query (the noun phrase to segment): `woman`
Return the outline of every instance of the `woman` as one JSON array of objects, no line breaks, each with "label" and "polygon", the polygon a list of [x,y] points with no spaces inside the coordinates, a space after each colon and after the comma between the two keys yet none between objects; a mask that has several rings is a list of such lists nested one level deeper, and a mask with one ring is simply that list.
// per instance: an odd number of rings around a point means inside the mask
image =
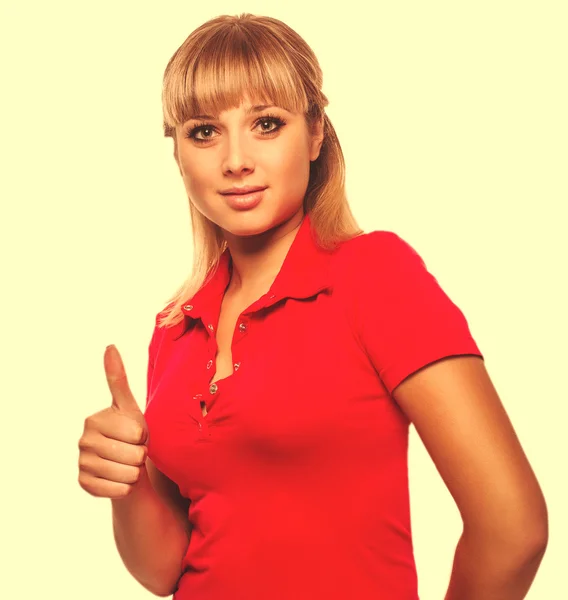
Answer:
[{"label": "woman", "polygon": [[406,600],[419,598],[409,513],[407,462],[408,427],[413,423],[457,505],[464,520],[446,600],[523,599],[535,575],[547,543],[547,510],[541,491],[489,377],[464,315],[443,291],[412,247],[391,231],[362,232],[352,216],[344,191],[344,164],[340,145],[327,114],[320,67],[311,49],[292,29],[276,19],[248,15],[217,17],[195,30],[175,53],[165,70],[163,97],[165,135],[173,138],[175,159],[187,191],[195,244],[193,273],[158,316],[149,346],[148,393],[144,414],[131,394],[118,350],[110,346],[105,353],[105,367],[113,405],[88,418],[80,442],[80,486],[93,495],[111,498],[116,545],[129,572],[150,591],[179,600],[340,598]]}]

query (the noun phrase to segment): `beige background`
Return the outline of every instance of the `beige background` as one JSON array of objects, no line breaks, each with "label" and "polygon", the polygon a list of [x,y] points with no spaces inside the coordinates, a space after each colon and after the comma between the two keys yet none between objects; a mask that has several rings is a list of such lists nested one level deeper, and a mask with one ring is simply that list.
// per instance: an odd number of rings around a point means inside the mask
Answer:
[{"label": "beige background", "polygon": [[[111,403],[102,362],[105,345],[114,343],[121,351],[135,396],[144,404],[147,348],[155,314],[189,270],[191,246],[187,199],[173,160],[171,141],[161,138],[160,80],[169,57],[195,27],[218,14],[248,12],[281,18],[305,37],[320,58],[329,108],[346,156],[350,202],[363,230],[393,229],[417,249],[446,291],[464,311],[497,388],[546,494],[550,516],[550,545],[528,599],[568,598],[565,558],[568,533],[566,478],[567,243],[566,239],[568,139],[566,71],[568,15],[565,2],[378,2],[353,1],[344,6],[321,2],[79,2],[2,1],[0,20],[2,75],[1,143],[2,345],[2,575],[1,598],[128,599],[152,598],[125,570],[113,543],[109,500],[90,497],[77,483],[77,445],[85,417]],[[413,429],[409,454],[413,526],[421,600],[442,600],[461,524],[457,508]]]}]

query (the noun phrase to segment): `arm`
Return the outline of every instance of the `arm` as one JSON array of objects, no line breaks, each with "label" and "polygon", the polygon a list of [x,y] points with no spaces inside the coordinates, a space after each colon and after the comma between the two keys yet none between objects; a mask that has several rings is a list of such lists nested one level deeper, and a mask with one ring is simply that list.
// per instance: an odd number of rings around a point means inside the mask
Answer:
[{"label": "arm", "polygon": [[481,359],[473,356],[453,356],[432,363],[411,375],[395,388],[392,395],[413,424],[456,503],[463,519],[463,532],[457,545],[450,583],[445,600],[520,600],[524,598],[535,576],[545,551],[548,538],[548,518],[546,504],[539,485]]},{"label": "arm", "polygon": [[160,472],[148,457],[145,468],[141,469],[141,477],[131,494],[121,499],[112,500],[113,529],[117,548],[125,565],[134,578],[155,595],[165,597],[173,593],[182,573],[181,564],[189,543],[191,528],[187,515],[189,501],[182,497],[176,484]]},{"label": "arm", "polygon": [[545,551],[545,542],[531,550],[523,550],[519,555],[516,548],[508,548],[499,553],[498,546],[495,547],[492,540],[482,535],[476,537],[476,533],[464,531],[459,539],[455,555],[449,587],[444,600],[521,600],[525,597],[534,579]]}]

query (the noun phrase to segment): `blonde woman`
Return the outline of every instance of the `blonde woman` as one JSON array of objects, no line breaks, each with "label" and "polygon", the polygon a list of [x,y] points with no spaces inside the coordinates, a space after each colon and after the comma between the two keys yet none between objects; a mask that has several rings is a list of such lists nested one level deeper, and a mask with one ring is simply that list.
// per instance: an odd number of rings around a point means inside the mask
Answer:
[{"label": "blonde woman", "polygon": [[132,396],[117,348],[110,346],[103,357],[113,405],[87,418],[80,443],[79,483],[90,494],[111,499],[116,545],[127,569],[148,591],[180,600],[314,600],[318,599],[415,600],[419,595],[410,524],[407,458],[409,424],[413,424],[459,508],[464,523],[445,600],[511,600],[525,597],[547,545],[547,511],[541,490],[489,377],[464,315],[443,291],[416,251],[395,233],[381,230],[363,234],[351,212],[344,189],[344,161],[340,145],[327,113],[319,63],[306,42],[284,23],[272,18],[245,14],[215,18],[193,31],[168,62],[163,81],[164,133],[173,139],[174,156],[187,191],[194,244],[193,272],[157,316],[149,348],[148,391],[144,413]]}]

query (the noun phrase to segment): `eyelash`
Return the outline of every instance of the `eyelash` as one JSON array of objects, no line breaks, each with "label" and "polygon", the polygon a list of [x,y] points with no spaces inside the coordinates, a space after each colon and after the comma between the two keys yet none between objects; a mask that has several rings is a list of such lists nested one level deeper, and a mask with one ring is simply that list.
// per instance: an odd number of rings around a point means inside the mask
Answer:
[{"label": "eyelash", "polygon": [[[265,114],[256,121],[255,125],[265,121],[270,121],[275,123],[279,127],[266,132],[261,132],[261,135],[265,136],[273,134],[280,130],[286,123],[286,121],[275,115],[271,114]],[[190,128],[187,132],[186,137],[194,140],[196,143],[201,144],[205,143],[211,140],[213,138],[205,139],[199,139],[195,137],[195,134],[202,129],[215,129],[211,124],[204,122],[200,122],[194,127]]]}]

